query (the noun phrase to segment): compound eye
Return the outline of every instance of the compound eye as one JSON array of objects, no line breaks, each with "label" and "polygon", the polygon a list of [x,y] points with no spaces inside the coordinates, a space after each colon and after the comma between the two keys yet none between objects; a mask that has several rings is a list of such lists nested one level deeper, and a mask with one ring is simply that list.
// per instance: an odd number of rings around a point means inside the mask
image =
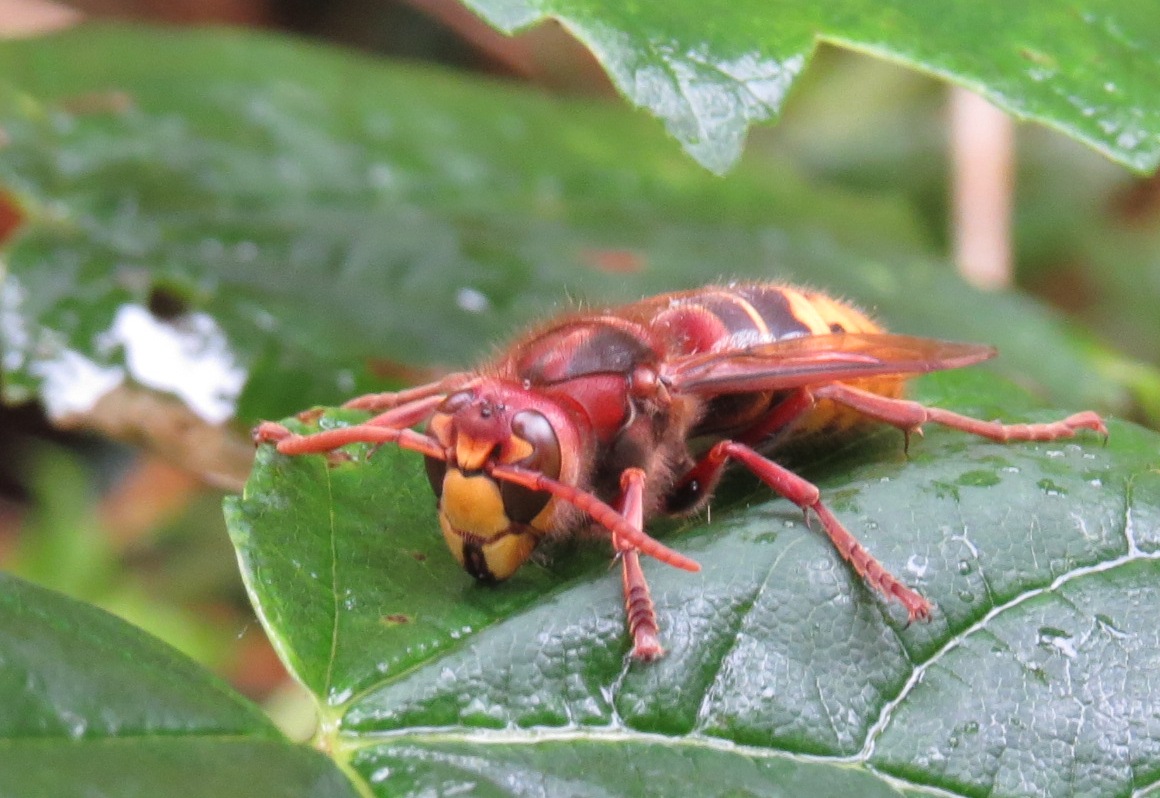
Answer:
[{"label": "compound eye", "polygon": [[[548,419],[537,411],[525,410],[518,413],[512,418],[511,427],[513,436],[526,445],[517,448],[526,450],[527,446],[531,447],[530,453],[518,460],[511,463],[535,471],[553,479],[559,479],[561,464],[561,456],[558,440]],[[546,506],[551,497],[548,493],[529,489],[509,482],[500,481],[500,489],[505,511],[510,520],[520,523],[530,523]]]},{"label": "compound eye", "polygon": [[530,445],[532,449],[531,454],[514,463],[555,479],[559,477],[561,465],[561,457],[559,444],[553,428],[547,418],[539,411],[525,410],[518,413],[512,418],[511,427],[514,436]]}]

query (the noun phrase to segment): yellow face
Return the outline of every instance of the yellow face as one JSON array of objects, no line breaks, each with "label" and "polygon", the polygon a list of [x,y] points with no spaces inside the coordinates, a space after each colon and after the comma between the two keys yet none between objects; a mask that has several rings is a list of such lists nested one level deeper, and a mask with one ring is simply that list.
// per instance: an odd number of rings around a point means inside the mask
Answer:
[{"label": "yellow face", "polygon": [[[542,536],[548,531],[553,510],[550,495],[494,478],[487,472],[490,464],[517,465],[557,478],[560,470],[559,446],[554,431],[544,415],[531,409],[512,413],[509,421],[503,414],[504,408],[489,407],[482,415],[490,423],[485,427],[473,421],[471,414],[481,403],[455,396],[445,402],[448,412],[437,412],[430,422],[429,433],[449,449],[448,461],[427,459],[428,476],[439,500],[439,518],[444,537],[451,552],[468,573],[483,581],[500,581],[508,578],[529,558]],[[471,432],[480,426],[479,435]]]},{"label": "yellow face", "polygon": [[506,514],[499,484],[489,476],[482,474],[467,476],[457,469],[449,469],[445,475],[439,517],[447,545],[460,564],[475,577],[487,581],[507,580],[528,558],[539,541],[533,527],[513,522]]}]

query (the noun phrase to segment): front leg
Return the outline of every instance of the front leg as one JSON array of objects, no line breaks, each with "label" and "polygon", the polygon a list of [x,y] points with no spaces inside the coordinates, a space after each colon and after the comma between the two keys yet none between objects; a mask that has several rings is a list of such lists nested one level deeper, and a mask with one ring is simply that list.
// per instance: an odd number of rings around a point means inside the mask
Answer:
[{"label": "front leg", "polygon": [[[622,564],[622,579],[628,628],[633,640],[632,657],[645,662],[653,661],[665,654],[659,639],[659,627],[650,591],[642,570],[638,551],[613,532],[612,540]],[[638,530],[643,529],[643,493],[645,474],[640,468],[629,468],[622,473],[621,482],[622,493],[618,508],[626,520]]]},{"label": "front leg", "polygon": [[[431,386],[423,386],[418,390],[428,395],[413,398],[362,423],[303,435],[294,433],[280,423],[266,421],[259,424],[251,433],[255,444],[274,443],[281,454],[296,455],[333,452],[341,447],[354,443],[384,444],[392,443],[440,460],[446,460],[446,454],[435,438],[409,429],[414,425],[430,417],[445,396],[440,393],[430,394]],[[321,409],[309,412],[310,416],[321,415]]]},{"label": "front leg", "polygon": [[474,375],[468,372],[455,372],[435,381],[396,392],[388,392],[363,395],[344,403],[342,408],[362,410],[376,414],[437,395],[444,395],[464,387],[474,379]]},{"label": "front leg", "polygon": [[333,429],[305,435],[297,434],[280,424],[266,421],[259,424],[253,431],[254,444],[274,443],[279,453],[291,456],[309,454],[328,454],[341,447],[355,443],[381,444],[394,443],[402,448],[418,452],[426,456],[441,460],[446,460],[446,453],[435,439],[407,428],[402,429],[375,425],[368,423]]}]

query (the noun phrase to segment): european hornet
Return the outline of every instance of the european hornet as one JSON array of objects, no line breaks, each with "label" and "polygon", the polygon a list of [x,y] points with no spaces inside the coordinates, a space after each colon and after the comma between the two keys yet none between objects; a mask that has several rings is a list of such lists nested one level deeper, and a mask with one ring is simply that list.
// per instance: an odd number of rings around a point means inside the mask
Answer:
[{"label": "european hornet", "polygon": [[[741,463],[777,493],[816,516],[838,552],[872,588],[905,607],[910,620],[929,618],[931,603],[891,574],[831,513],[812,484],[767,457],[788,442],[844,434],[869,421],[888,423],[910,435],[929,421],[996,441],[1045,441],[1071,437],[1082,428],[1108,434],[1101,418],[1089,410],[1052,423],[1006,425],[972,418],[900,398],[905,379],[921,373],[971,365],[995,356],[994,348],[885,333],[863,313],[824,294],[782,284],[755,283],[668,293],[607,311],[566,315],[532,330],[478,370],[451,374],[437,381],[400,392],[365,395],[343,405],[378,414],[364,423],[301,436],[268,421],[255,428],[256,442],[275,442],[283,455],[326,453],[352,443],[393,444],[424,454],[446,544],[468,573],[484,583],[508,579],[543,540],[590,526],[607,534],[620,560],[633,657],[649,661],[663,654],[656,615],[639,560],[641,552],[685,571],[699,571],[698,563],[651,538],[642,527],[651,516],[692,513],[706,504],[729,461]],[[426,420],[425,433],[410,429]]]}]

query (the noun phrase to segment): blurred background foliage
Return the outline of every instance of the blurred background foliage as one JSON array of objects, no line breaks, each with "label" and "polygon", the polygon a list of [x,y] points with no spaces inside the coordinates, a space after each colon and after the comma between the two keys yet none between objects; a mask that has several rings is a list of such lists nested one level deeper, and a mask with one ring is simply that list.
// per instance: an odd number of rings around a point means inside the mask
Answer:
[{"label": "blurred background foliage", "polygon": [[[212,667],[256,699],[277,702],[287,688],[285,676],[249,608],[223,525],[220,493],[176,466],[121,444],[53,429],[38,408],[0,406],[0,567],[117,612]],[[1137,177],[1081,145],[1040,126],[1018,128],[1014,239],[1017,284],[1057,307],[1104,343],[1151,366],[1160,364],[1160,179]],[[915,72],[853,53],[825,47],[796,88],[779,125],[755,128],[746,147],[751,159],[792,163],[806,183],[834,187],[905,206],[920,221],[929,251],[944,254],[949,247],[946,85]],[[182,25],[221,23],[284,30],[393,58],[427,62],[540,87],[544,92],[620,102],[599,65],[556,24],[541,25],[511,39],[495,33],[452,0],[212,0],[81,0],[68,6],[90,17],[159,21]],[[0,214],[0,238],[14,223]],[[1128,414],[1147,420],[1148,413],[1122,408]]]}]

